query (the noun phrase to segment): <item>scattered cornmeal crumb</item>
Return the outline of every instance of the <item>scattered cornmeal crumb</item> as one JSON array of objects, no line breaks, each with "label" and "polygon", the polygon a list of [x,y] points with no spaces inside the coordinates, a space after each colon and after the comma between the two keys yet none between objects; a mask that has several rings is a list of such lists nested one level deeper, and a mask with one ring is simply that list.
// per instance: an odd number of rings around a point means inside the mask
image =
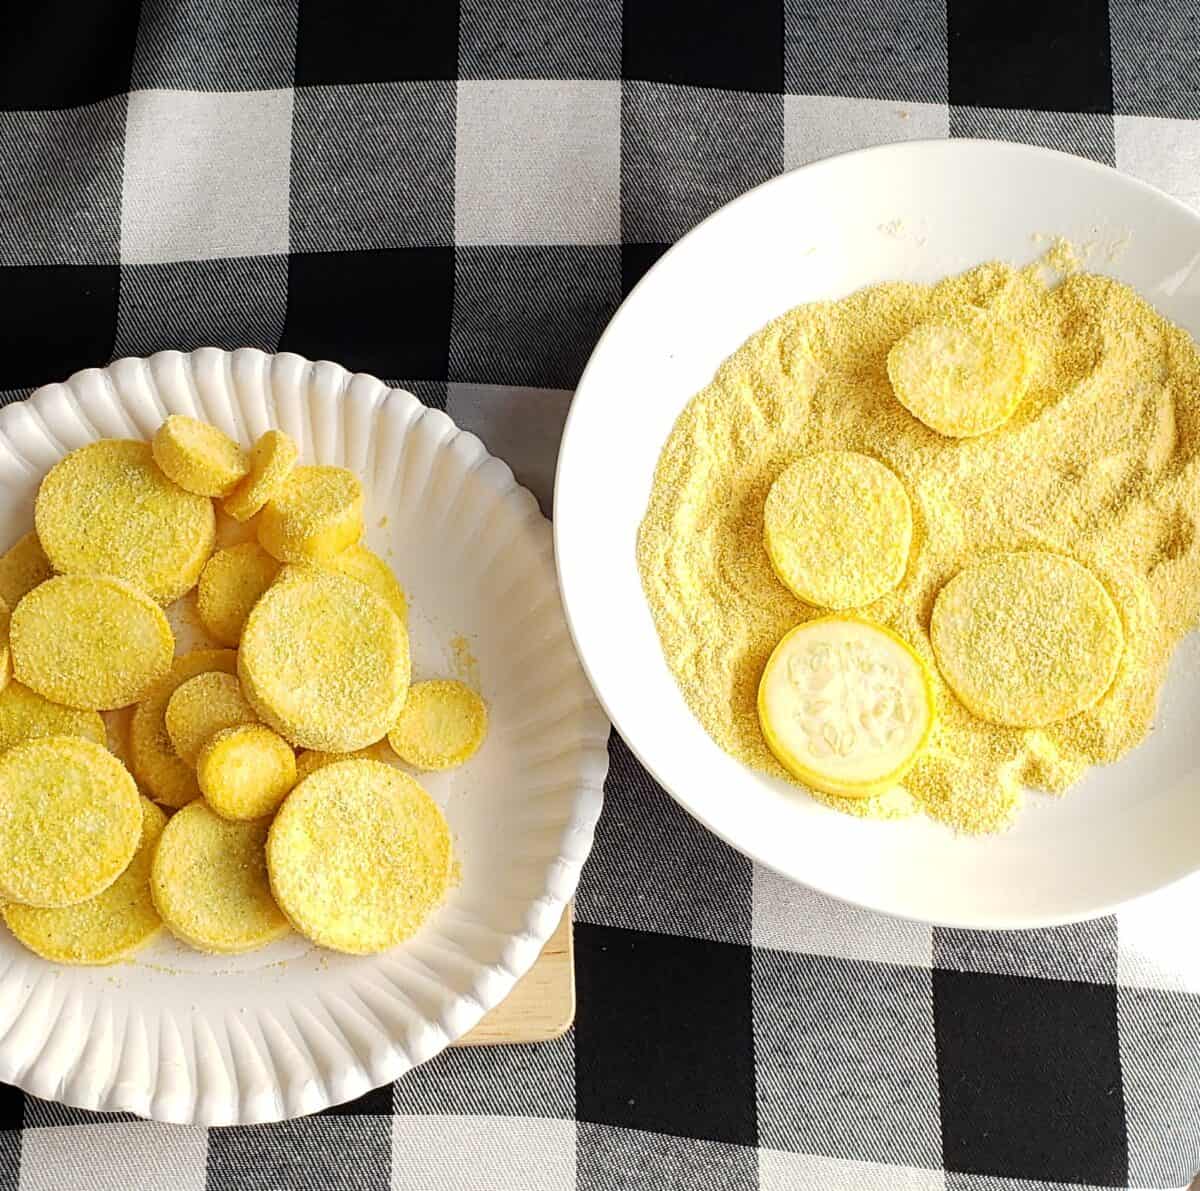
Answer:
[{"label": "scattered cornmeal crumb", "polygon": [[61,908],[39,908],[10,903],[3,908],[4,920],[17,939],[41,957],[57,963],[99,965],[114,963],[132,954],[161,930],[161,919],[153,904],[149,884],[152,859],[167,819],[163,811],[145,798],[141,798],[142,818],[139,844],[128,866],[106,890],[85,901]]},{"label": "scattered cornmeal crumb", "polygon": [[153,459],[150,444],[141,441],[105,439],[74,450],[53,467],[41,483],[35,503],[36,531],[45,554],[58,572],[99,573],[117,576],[143,589],[161,604],[171,603],[193,587],[215,544],[215,513],[210,499],[187,492],[166,478]]},{"label": "scattered cornmeal crumb", "polygon": [[142,807],[135,783],[118,759],[94,741],[68,736],[51,736],[27,742],[0,754],[0,898],[33,906],[63,907],[94,897],[113,883],[131,860],[141,835]]},{"label": "scattered cornmeal crumb", "polygon": [[353,544],[338,554],[325,564],[327,568],[357,580],[370,588],[388,602],[402,622],[407,624],[408,612],[407,598],[388,563],[361,544]]},{"label": "scattered cornmeal crumb", "polygon": [[178,938],[199,950],[212,953],[240,953],[263,946],[287,933],[288,924],[273,900],[268,882],[264,852],[268,824],[264,821],[240,823],[220,818],[201,800],[184,807],[172,817],[162,835],[151,868],[151,889],[154,903],[165,924]]},{"label": "scattered cornmeal crumb", "polygon": [[218,732],[227,728],[257,722],[257,715],[242,693],[237,677],[228,673],[215,671],[200,674],[185,681],[170,696],[164,712],[164,720],[168,736],[177,755],[187,764],[194,765],[204,745]]},{"label": "scattered cornmeal crumb", "polygon": [[221,730],[208,740],[197,759],[197,777],[201,791],[210,807],[223,818],[234,820],[252,820],[273,814],[297,781],[296,758],[290,745],[270,729],[260,724],[246,724]]},{"label": "scattered cornmeal crumb", "polygon": [[278,575],[281,564],[254,542],[246,542],[215,552],[200,575],[197,594],[197,612],[204,629],[220,644],[237,647],[245,620],[253,606]]},{"label": "scattered cornmeal crumb", "polygon": [[249,473],[223,501],[223,510],[237,522],[244,522],[259,513],[264,506],[282,487],[291,473],[298,458],[298,449],[295,442],[282,430],[270,430],[260,437],[250,452],[248,463]]},{"label": "scattered cornmeal crumb", "polygon": [[832,451],[803,456],[783,471],[772,484],[764,506],[764,545],[779,578],[802,600],[813,606],[842,610],[868,604],[897,585],[904,573],[912,536],[911,504],[901,482],[887,467],[870,457],[856,452]]},{"label": "scattered cornmeal crumb", "polygon": [[994,724],[1036,728],[1068,719],[1096,703],[1112,683],[1124,644],[1121,618],[1103,586],[1084,567],[1062,556],[1036,550],[990,555],[960,571],[936,596],[929,633],[940,671],[962,703],[977,716]]},{"label": "scattered cornmeal crumb", "polygon": [[0,753],[26,741],[49,736],[67,735],[87,738],[103,746],[107,741],[107,730],[103,719],[97,711],[71,708],[52,702],[14,680],[0,694]]},{"label": "scattered cornmeal crumb", "polygon": [[[998,831],[1011,821],[1027,784],[1059,793],[1092,765],[1113,762],[1147,735],[1172,649],[1200,618],[1200,353],[1186,332],[1169,324],[1130,288],[1107,278],[1077,272],[1050,286],[1039,269],[989,263],[933,286],[894,282],[788,312],[751,337],[682,412],[662,452],[638,544],[638,565],[666,658],[690,707],[719,746],[753,768],[787,778],[760,733],[755,698],[763,666],[784,633],[817,614],[778,581],[763,545],[763,506],[772,481],[798,457],[818,450],[854,450],[876,457],[900,478],[913,504],[914,536],[908,568],[898,587],[860,611],[904,638],[931,669],[939,720],[930,745],[897,791],[862,801],[815,795],[849,813],[890,817],[919,809],[965,832]],[[936,670],[928,622],[938,593],[956,573],[986,554],[1031,549],[1063,554],[1087,568],[1108,593],[1121,617],[1125,642],[1114,680],[1097,703],[1067,720],[1041,728],[1004,727],[968,712]],[[946,318],[968,305],[985,309],[1019,333],[1031,356],[1025,396],[1003,429],[977,438],[948,440],[912,416],[896,399],[887,375],[887,356],[895,342],[919,324]]]},{"label": "scattered cornmeal crumb", "polygon": [[482,698],[463,683],[451,680],[434,680],[412,684],[404,708],[395,724],[388,733],[389,744],[400,759],[420,769],[432,771],[453,768],[466,762],[482,744],[487,728],[487,708]]},{"label": "scattered cornmeal crumb", "polygon": [[450,644],[453,668],[460,680],[475,689],[480,687],[480,681],[479,662],[472,650],[470,641],[465,636],[460,634],[452,638]]},{"label": "scattered cornmeal crumb", "polygon": [[384,950],[413,935],[447,892],[451,869],[450,830],[438,806],[412,777],[378,761],[351,760],[322,768],[297,785],[273,820],[267,844],[267,861],[273,894],[295,928],[315,943],[360,955]]},{"label": "scattered cornmeal crumb", "polygon": [[213,425],[182,415],[171,415],[160,426],[152,441],[152,452],[156,462],[169,479],[187,491],[207,497],[227,496],[248,472],[247,455],[241,446]]},{"label": "scattered cornmeal crumb", "polygon": [[140,590],[119,579],[106,576],[59,575],[41,584],[22,599],[12,617],[10,635],[14,672],[19,681],[51,701],[79,709],[110,710],[138,701],[170,668],[175,640],[162,608]]},{"label": "scattered cornmeal crumb", "polygon": [[258,540],[265,550],[283,563],[327,562],[358,541],[363,531],[363,492],[357,477],[347,469],[328,466],[302,466],[294,469],[282,487],[264,507],[258,526]]},{"label": "scattered cornmeal crumb", "polygon": [[165,726],[165,711],[171,697],[180,685],[197,675],[212,671],[236,675],[237,656],[234,650],[194,650],[174,659],[169,672],[135,708],[129,728],[129,745],[131,768],[138,781],[155,800],[170,808],[179,808],[201,796],[194,769],[177,755]]},{"label": "scattered cornmeal crumb", "polygon": [[388,604],[365,585],[345,576],[311,567],[287,567],[255,606],[246,623],[238,656],[238,671],[246,697],[262,719],[296,747],[346,752],[362,748],[382,738],[398,717],[408,692],[411,668],[407,630]]},{"label": "scattered cornmeal crumb", "polygon": [[0,597],[12,610],[22,597],[39,584],[52,576],[54,572],[45,554],[35,531],[30,531],[17,540],[0,558]]}]

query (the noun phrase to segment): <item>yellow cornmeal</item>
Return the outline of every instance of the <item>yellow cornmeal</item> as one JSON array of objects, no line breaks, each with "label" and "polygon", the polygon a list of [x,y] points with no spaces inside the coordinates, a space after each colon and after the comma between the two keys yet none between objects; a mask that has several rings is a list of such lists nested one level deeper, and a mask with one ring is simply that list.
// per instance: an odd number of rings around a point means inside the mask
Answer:
[{"label": "yellow cornmeal", "polygon": [[[964,831],[985,833],[1009,824],[1025,786],[1061,792],[1091,765],[1114,761],[1146,736],[1172,648],[1200,617],[1200,353],[1186,332],[1171,326],[1127,286],[1079,272],[1051,286],[1038,265],[1022,270],[992,262],[936,285],[883,284],[842,299],[796,308],[765,327],[732,356],[682,413],[663,450],[637,548],[641,575],[667,660],[691,709],[720,747],[754,768],[786,778],[761,737],[754,700],[763,665],[787,630],[821,613],[800,603],[775,576],[763,545],[763,505],[773,479],[802,453],[834,449],[860,451],[886,464],[903,482],[913,505],[914,529],[908,568],[900,586],[858,612],[898,633],[932,669],[939,719],[930,748],[899,788],[879,797],[854,801],[815,795],[849,813],[891,818],[921,810]],[[1125,645],[1112,687],[1094,706],[1060,723],[1037,729],[992,726],[968,712],[939,676],[927,633],[936,594],[961,568],[988,553],[1032,548],[1065,554],[1090,569],[1112,597],[1123,621]],[[949,440],[920,423],[896,400],[887,378],[886,357],[894,342],[923,320],[952,320],[968,304],[991,310],[1020,331],[1032,358],[1027,394],[1004,427],[972,439]]]}]

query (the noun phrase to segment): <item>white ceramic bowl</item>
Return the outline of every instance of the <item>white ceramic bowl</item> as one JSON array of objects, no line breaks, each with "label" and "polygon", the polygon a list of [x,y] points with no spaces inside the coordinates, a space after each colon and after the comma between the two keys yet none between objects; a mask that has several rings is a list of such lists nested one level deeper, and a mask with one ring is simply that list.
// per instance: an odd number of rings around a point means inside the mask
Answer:
[{"label": "white ceramic bowl", "polygon": [[1117,765],[1093,771],[1063,800],[1033,795],[1012,831],[988,838],[961,838],[923,817],[897,823],[861,822],[828,809],[783,782],[750,771],[719,750],[690,714],[663,659],[635,566],[635,535],[647,501],[656,460],[675,418],[725,357],[771,318],[800,303],[843,296],[863,286],[888,279],[932,281],[994,257],[1024,263],[1044,252],[1052,235],[1096,246],[1087,266],[1133,285],[1171,319],[1200,335],[1200,215],[1153,188],[1089,161],[1015,144],[963,140],[895,144],[821,161],[762,185],[717,212],[672,248],[625,301],[598,345],[575,395],[560,454],[554,521],[561,584],[573,636],[599,697],[632,750],[684,807],[730,844],[790,878],[865,907],[943,924],[995,928],[1047,925],[1094,916],[1200,869],[1200,664],[1195,634],[1179,649],[1153,735]]},{"label": "white ceramic bowl", "polygon": [[246,444],[271,426],[295,436],[305,461],[344,465],[361,476],[367,499],[367,544],[389,560],[409,595],[415,676],[453,675],[464,666],[475,669],[490,710],[489,738],[466,767],[420,778],[448,815],[462,869],[461,884],[412,941],[380,956],[354,957],[317,949],[295,934],[248,956],[202,956],[165,935],[124,966],[91,969],[56,966],[30,954],[0,928],[0,1078],[37,1095],[91,1109],[121,1109],[167,1121],[211,1124],[267,1121],[309,1113],[391,1080],[469,1030],[534,962],[575,888],[601,806],[608,726],[579,668],[561,612],[548,527],[533,498],[473,435],[459,431],[448,417],[371,377],[289,354],[204,349],[185,355],[172,351],[85,371],[0,410],[0,544],[29,529],[36,486],[49,467],[71,449],[101,437],[149,437],[169,412],[204,417]]}]

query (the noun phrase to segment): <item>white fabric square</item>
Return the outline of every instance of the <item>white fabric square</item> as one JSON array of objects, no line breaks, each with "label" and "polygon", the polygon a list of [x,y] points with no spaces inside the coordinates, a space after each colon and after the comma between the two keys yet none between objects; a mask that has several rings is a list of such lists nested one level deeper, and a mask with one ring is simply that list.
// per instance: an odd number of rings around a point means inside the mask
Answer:
[{"label": "white fabric square", "polygon": [[393,1117],[391,1187],[396,1191],[521,1191],[532,1187],[544,1191],[575,1191],[575,1122],[542,1118],[426,1115]]},{"label": "white fabric square", "polygon": [[620,242],[620,83],[615,81],[483,80],[458,83],[456,155],[456,237],[458,244],[603,244]]},{"label": "white fabric square", "polygon": [[1116,164],[1119,169],[1153,184],[1175,197],[1200,208],[1200,121],[1195,120],[1142,116],[1119,115],[1114,118]]},{"label": "white fabric square", "polygon": [[572,397],[571,390],[533,388],[451,382],[447,390],[447,411],[459,427],[477,435],[491,452],[507,462],[519,482],[531,490],[547,516],[551,514],[554,478],[559,443]]},{"label": "white fabric square", "polygon": [[206,1184],[207,1130],[201,1127],[184,1127],[139,1121],[74,1126],[66,1128],[35,1128],[22,1131],[20,1187],[24,1191],[60,1191],[64,1188],[88,1188],[94,1191],[204,1191]]},{"label": "white fabric square", "polygon": [[243,92],[139,91],[129,95],[121,219],[121,261],[132,264],[286,253],[289,245],[289,200],[293,91],[281,90]]},{"label": "white fabric square", "polygon": [[846,151],[890,142],[948,137],[949,133],[949,107],[943,104],[813,95],[789,95],[784,97],[784,168],[789,169]]},{"label": "white fabric square", "polygon": [[928,925],[871,912],[817,893],[756,864],[753,870],[753,942],[757,947],[930,968],[932,961],[932,929]]},{"label": "white fabric square", "polygon": [[847,1187],[858,1191],[944,1191],[945,1181],[943,1171],[891,1165],[765,1149],[759,1152],[759,1191],[844,1191]]}]

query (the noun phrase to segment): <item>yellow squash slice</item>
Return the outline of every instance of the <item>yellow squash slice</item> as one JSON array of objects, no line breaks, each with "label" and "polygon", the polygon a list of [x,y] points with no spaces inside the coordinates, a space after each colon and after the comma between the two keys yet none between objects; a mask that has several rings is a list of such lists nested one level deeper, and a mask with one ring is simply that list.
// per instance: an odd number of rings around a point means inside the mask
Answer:
[{"label": "yellow squash slice", "polygon": [[359,955],[382,951],[412,936],[445,895],[451,875],[451,844],[448,824],[437,805],[413,778],[385,764],[368,760],[349,760],[320,769],[297,786],[275,817],[267,843],[267,862],[275,898],[296,929],[320,945]]},{"label": "yellow squash slice", "polygon": [[894,344],[887,358],[888,375],[897,399],[919,420],[944,437],[961,438],[976,436],[996,429],[1008,421],[1026,393],[1030,370],[1030,356],[1019,332],[986,310],[967,305],[945,320],[919,324]]},{"label": "yellow squash slice", "polygon": [[0,753],[29,740],[50,736],[66,735],[83,737],[104,746],[108,740],[104,720],[97,712],[66,707],[52,702],[14,680],[0,694]]},{"label": "yellow squash slice", "polygon": [[200,575],[197,594],[197,613],[206,631],[219,643],[233,647],[238,645],[245,621],[252,607],[276,578],[281,564],[254,542],[246,542],[216,551]]},{"label": "yellow squash slice", "polygon": [[270,430],[260,437],[250,452],[248,474],[224,500],[222,507],[226,513],[237,521],[244,522],[255,516],[282,487],[292,471],[298,457],[297,444],[281,430]]},{"label": "yellow squash slice", "polygon": [[804,456],[785,469],[772,484],[764,508],[764,544],[773,566],[783,583],[802,601],[815,607],[843,610],[867,605],[895,587],[904,576],[912,535],[911,504],[903,485],[891,470],[875,459],[857,452],[830,451]]},{"label": "yellow squash slice", "polygon": [[758,713],[765,742],[783,766],[799,781],[821,791],[848,798],[867,798],[896,786],[926,748],[935,720],[935,708],[928,669],[906,642],[885,627],[852,617],[830,616],[800,624],[781,639],[764,668],[758,695]]},{"label": "yellow squash slice", "polygon": [[41,546],[56,570],[68,573],[100,573],[114,575],[136,585],[161,604],[168,604],[192,589],[214,546],[215,515],[211,500],[184,490],[166,477],[154,461],[149,443],[111,439],[95,442],[70,453],[50,470],[40,486],[35,505],[35,523]]},{"label": "yellow squash slice", "polygon": [[174,649],[174,637],[161,607],[142,591],[115,577],[90,575],[59,575],[43,583],[23,598],[12,616],[10,635],[14,673],[22,683],[53,702],[80,709],[103,710],[119,708],[137,701],[169,671]]},{"label": "yellow squash slice", "polygon": [[54,574],[53,569],[43,550],[35,531],[30,531],[17,540],[0,558],[0,597],[12,610],[25,594]]},{"label": "yellow squash slice", "polygon": [[346,469],[327,466],[304,466],[295,468],[281,489],[264,507],[258,526],[258,541],[268,553],[283,562],[314,563],[327,561],[358,541],[363,531],[363,492],[357,477]]},{"label": "yellow squash slice", "polygon": [[362,748],[382,738],[400,715],[408,690],[411,668],[407,630],[388,604],[365,585],[342,575],[310,567],[287,567],[251,611],[243,632],[238,664],[243,691],[260,718],[296,747],[344,753]]},{"label": "yellow squash slice", "polygon": [[54,963],[98,965],[114,963],[134,953],[161,929],[161,919],[154,906],[150,890],[150,872],[154,853],[167,820],[166,815],[148,799],[141,798],[142,820],[138,846],[128,866],[106,890],[85,901],[61,908],[42,908],[10,903],[3,908],[4,920],[17,939],[32,951]]},{"label": "yellow squash slice", "polygon": [[96,742],[66,735],[30,740],[0,755],[0,898],[33,906],[61,907],[88,900],[108,888],[128,865],[139,843],[143,813],[135,782],[118,759]]},{"label": "yellow squash slice", "polygon": [[171,697],[181,684],[200,674],[216,670],[231,675],[236,673],[237,657],[233,650],[195,650],[174,659],[169,672],[138,705],[133,714],[129,729],[129,745],[131,768],[138,781],[152,798],[170,808],[179,808],[201,796],[194,769],[176,754],[165,725],[165,710]]},{"label": "yellow squash slice", "polygon": [[324,564],[328,568],[355,579],[365,584],[388,602],[403,623],[407,624],[408,612],[407,597],[387,562],[361,544],[353,544]]},{"label": "yellow squash slice", "polygon": [[388,734],[389,744],[400,759],[422,770],[443,770],[461,765],[473,755],[482,743],[487,729],[487,708],[482,698],[463,683],[453,680],[434,680],[413,684],[400,717]]},{"label": "yellow squash slice", "polygon": [[210,739],[201,751],[197,763],[197,777],[201,791],[210,807],[221,817],[233,820],[252,820],[273,814],[297,781],[296,757],[290,745],[269,728],[258,724],[247,724],[221,730]]},{"label": "yellow squash slice", "polygon": [[217,732],[230,727],[257,722],[258,717],[243,695],[237,677],[231,674],[217,671],[200,674],[183,682],[168,699],[164,714],[165,727],[175,752],[186,764],[194,766],[202,748]]},{"label": "yellow squash slice", "polygon": [[171,415],[162,424],[151,442],[154,459],[167,477],[187,491],[201,496],[216,497],[228,495],[248,472],[247,454],[242,447],[213,425],[183,415]]},{"label": "yellow squash slice", "polygon": [[203,801],[196,801],[176,813],[167,824],[154,857],[151,873],[151,889],[154,903],[165,924],[178,938],[201,951],[216,953],[240,953],[263,946],[286,933],[289,925],[272,898],[266,870],[264,847],[268,825],[265,821],[247,823],[231,822],[215,814]]},{"label": "yellow squash slice", "polygon": [[961,570],[939,592],[933,607],[930,635],[938,667],[951,689],[972,713],[990,722],[1015,727],[1040,727],[1066,719],[1096,704],[1113,683],[1124,646],[1124,632],[1119,612],[1102,584],[1083,565],[1060,555],[1037,550],[991,555]]}]

